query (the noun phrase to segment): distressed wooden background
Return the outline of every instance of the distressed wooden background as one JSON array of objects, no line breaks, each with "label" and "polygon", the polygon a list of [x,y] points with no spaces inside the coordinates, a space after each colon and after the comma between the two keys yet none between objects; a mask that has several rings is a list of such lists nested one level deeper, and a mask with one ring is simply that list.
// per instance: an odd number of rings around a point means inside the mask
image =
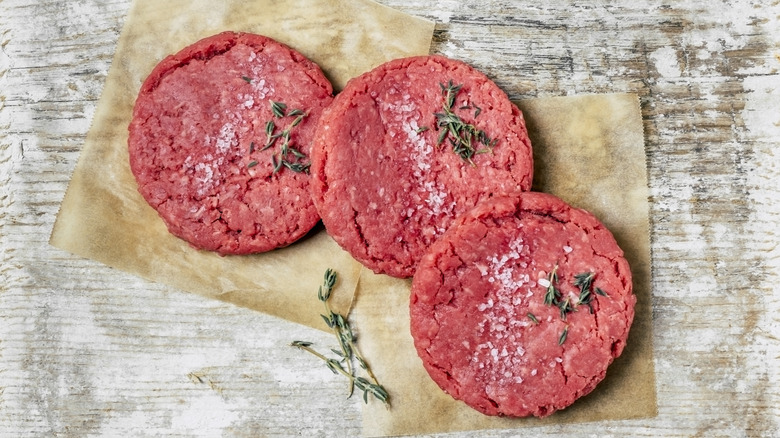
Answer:
[{"label": "distressed wooden background", "polygon": [[[643,0],[616,2],[599,0],[534,2],[522,0],[381,0],[385,5],[438,22],[431,51],[467,59],[498,82],[514,98],[632,91],[641,97],[649,175],[653,263],[653,320],[659,415],[653,419],[534,428],[536,436],[780,436],[780,134],[780,2],[775,0],[667,1]],[[47,240],[101,92],[130,0],[0,0],[0,436],[360,436],[360,399],[344,399],[344,382],[286,345],[294,338],[330,343],[328,335],[243,309],[168,289],[48,247]],[[520,435],[522,430],[486,433],[496,437]]]}]

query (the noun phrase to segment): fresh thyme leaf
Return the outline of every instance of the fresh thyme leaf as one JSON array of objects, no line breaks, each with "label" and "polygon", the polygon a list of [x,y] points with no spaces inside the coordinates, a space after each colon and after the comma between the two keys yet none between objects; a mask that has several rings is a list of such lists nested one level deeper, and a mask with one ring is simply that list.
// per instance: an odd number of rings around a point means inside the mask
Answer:
[{"label": "fresh thyme leaf", "polygon": [[561,320],[566,321],[566,315],[571,312],[575,311],[575,308],[572,306],[570,297],[569,299],[568,297],[567,299],[558,303],[558,306],[560,310],[560,316]]},{"label": "fresh thyme leaf", "polygon": [[443,142],[447,135],[448,131],[446,130],[441,130],[438,137],[437,141],[437,145],[441,144]]},{"label": "fresh thyme leaf", "polygon": [[337,279],[337,273],[333,270],[329,268],[329,269],[326,270],[324,277],[324,285],[329,288],[332,289],[334,286]]},{"label": "fresh thyme leaf", "polygon": [[326,364],[331,371],[335,374],[341,373],[345,372],[339,360],[333,359],[328,359],[326,363]]},{"label": "fresh thyme leaf", "polygon": [[309,347],[312,345],[314,345],[310,342],[306,341],[293,341],[291,345],[297,347]]},{"label": "fresh thyme leaf", "polygon": [[251,83],[252,81],[252,79],[251,78],[246,76],[242,76],[242,79],[248,83]]},{"label": "fresh thyme leaf", "polygon": [[309,172],[310,164],[292,163],[294,162],[284,161],[285,160],[281,161],[281,162],[284,166],[292,171],[299,173],[307,173]]},{"label": "fresh thyme leaf", "polygon": [[423,126],[416,129],[415,132],[418,133],[418,134],[429,130],[430,129],[426,126]]},{"label": "fresh thyme leaf", "polygon": [[288,150],[287,151],[295,156],[295,157],[300,158],[306,158],[306,155],[294,148],[290,147],[286,149]]},{"label": "fresh thyme leaf", "polygon": [[558,343],[558,345],[562,345],[565,341],[567,337],[569,328],[568,327],[565,327],[559,338]]},{"label": "fresh thyme leaf", "polygon": [[272,163],[274,168],[273,173],[274,174],[278,172],[281,168],[284,163],[284,160],[280,158],[277,162],[276,155],[272,155]]},{"label": "fresh thyme leaf", "polygon": [[547,290],[544,299],[544,304],[548,305],[552,305],[556,303],[557,298],[560,294],[560,292],[556,289],[552,283],[550,283],[550,284],[547,288]]},{"label": "fresh thyme leaf", "polygon": [[595,290],[596,294],[606,297],[608,297],[608,294],[602,290],[603,289],[597,287]]},{"label": "fresh thyme leaf", "polygon": [[255,148],[255,144],[254,142],[250,142],[249,150],[249,154],[252,154],[254,152]]},{"label": "fresh thyme leaf", "polygon": [[539,322],[535,315],[534,316],[531,312],[527,313],[528,318],[535,324],[539,324]]},{"label": "fresh thyme leaf", "polygon": [[250,168],[257,166],[259,163],[256,161],[252,161],[248,163],[247,167]]},{"label": "fresh thyme leaf", "polygon": [[[357,339],[346,317],[331,310],[329,300],[337,280],[337,273],[329,268],[325,273],[322,284],[318,290],[318,298],[324,305],[326,313],[321,315],[326,324],[336,336],[340,349],[330,349],[339,358],[329,358],[311,348],[313,343],[302,341],[294,341],[291,346],[304,350],[324,361],[327,367],[335,374],[341,374],[349,379],[349,396],[353,394],[355,388],[363,392],[363,400],[368,404],[368,397],[372,396],[389,406],[389,395],[384,387],[380,385],[364,357],[360,353],[356,344]],[[352,362],[355,359],[368,377],[356,375]]]},{"label": "fresh thyme leaf", "polygon": [[285,104],[280,102],[276,102],[272,100],[270,102],[271,110],[274,116],[278,118],[281,118],[285,116],[284,110],[285,111],[287,107],[287,105]]},{"label": "fresh thyme leaf", "polygon": [[574,280],[573,285],[580,287],[581,290],[586,290],[590,289],[595,273],[591,272],[584,272],[574,276]]},{"label": "fresh thyme leaf", "polygon": [[549,305],[557,305],[557,301],[561,295],[560,291],[554,286],[557,281],[557,274],[558,264],[556,263],[552,271],[548,274],[547,283],[547,290],[544,299],[544,304]]}]

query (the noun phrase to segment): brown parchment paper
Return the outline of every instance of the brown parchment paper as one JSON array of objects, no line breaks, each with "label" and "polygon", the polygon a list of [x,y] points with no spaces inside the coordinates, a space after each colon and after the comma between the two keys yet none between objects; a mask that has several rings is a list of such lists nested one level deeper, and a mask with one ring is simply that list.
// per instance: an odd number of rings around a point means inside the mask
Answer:
[{"label": "brown parchment paper", "polygon": [[349,79],[393,58],[429,53],[434,23],[406,15],[368,0],[219,0],[136,0],[130,8],[94,119],[55,224],[50,241],[53,246],[133,274],[183,290],[241,305],[292,321],[324,329],[319,306],[311,305],[326,268],[331,267],[339,273],[341,281],[332,298],[334,311],[348,313],[360,270],[359,264],[337,246],[321,227],[299,242],[287,248],[260,255],[221,257],[213,253],[194,250],[185,243],[169,234],[155,212],[141,199],[129,167],[126,140],[134,101],[143,80],[161,59],[202,38],[225,30],[246,31],[267,35],[291,46],[319,64],[336,89],[340,91]]},{"label": "brown parchment paper", "polygon": [[593,392],[568,408],[545,418],[508,419],[484,416],[444,393],[429,377],[415,351],[409,329],[408,305],[410,281],[393,279],[364,269],[361,273],[353,316],[361,336],[360,346],[378,378],[390,393],[392,407],[388,410],[380,403],[368,403],[363,410],[364,435],[371,437],[492,429],[504,429],[551,424],[650,417],[657,414],[651,326],[650,255],[646,168],[643,128],[637,95],[627,94],[532,99],[516,102],[525,115],[534,151],[535,167],[534,190],[552,193],[573,205],[593,212],[613,232],[631,266],[637,303],[636,314],[624,352],[609,368],[606,377]]}]

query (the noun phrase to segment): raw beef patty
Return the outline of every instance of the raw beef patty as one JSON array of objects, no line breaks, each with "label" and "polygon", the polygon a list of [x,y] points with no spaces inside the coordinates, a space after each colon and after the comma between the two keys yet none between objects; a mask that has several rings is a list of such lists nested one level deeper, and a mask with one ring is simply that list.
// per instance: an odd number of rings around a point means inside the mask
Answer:
[{"label": "raw beef patty", "polygon": [[629,267],[611,233],[592,214],[571,207],[552,195],[529,192],[513,197],[498,197],[485,201],[457,220],[422,259],[413,280],[410,304],[412,334],[417,351],[431,377],[446,392],[482,413],[493,415],[543,417],[572,404],[576,399],[587,394],[604,378],[608,366],[623,350],[633,318],[635,301]]},{"label": "raw beef patty", "polygon": [[244,33],[225,32],[199,41],[160,62],[141,86],[129,128],[130,165],[143,197],[159,214],[171,233],[189,242],[192,246],[225,254],[246,254],[266,251],[290,244],[308,232],[320,220],[310,196],[308,171],[310,148],[316,124],[323,110],[332,100],[332,87],[317,65],[289,47],[263,36]]},{"label": "raw beef patty", "polygon": [[522,114],[502,90],[483,74],[464,63],[439,56],[424,56],[393,60],[351,80],[326,111],[319,123],[312,153],[312,191],[315,204],[330,235],[355,258],[376,272],[399,277],[411,277],[423,252],[449,227],[455,217],[472,207],[481,199],[500,193],[529,190],[532,179],[532,152]]}]

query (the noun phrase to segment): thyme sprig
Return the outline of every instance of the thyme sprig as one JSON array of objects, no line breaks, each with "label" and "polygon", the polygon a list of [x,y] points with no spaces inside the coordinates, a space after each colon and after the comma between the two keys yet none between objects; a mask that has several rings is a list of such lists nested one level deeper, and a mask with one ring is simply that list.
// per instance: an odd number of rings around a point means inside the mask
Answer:
[{"label": "thyme sprig", "polygon": [[[453,110],[458,92],[462,89],[462,85],[455,85],[451,79],[447,84],[440,83],[443,100],[443,111],[434,113],[439,131],[437,145],[441,145],[449,136],[449,141],[453,151],[463,159],[473,166],[475,165],[472,159],[475,155],[492,151],[498,140],[490,138],[485,131],[477,129],[474,125],[465,123]],[[482,110],[475,105],[474,118],[478,116]],[[467,104],[457,109],[472,109]]]},{"label": "thyme sprig", "polygon": [[[580,292],[575,303],[570,296],[562,300],[563,295],[556,285],[558,278],[557,272],[558,268],[558,264],[556,263],[546,279],[547,283],[547,287],[544,299],[544,304],[550,306],[555,306],[559,308],[561,321],[566,321],[568,314],[577,311],[577,307],[581,305],[587,306],[591,314],[593,313],[592,301],[594,293],[605,297],[609,296],[603,290],[597,287],[594,290],[593,283],[596,274],[593,272],[585,272],[574,275],[573,285],[579,288]],[[564,343],[568,334],[568,325],[559,337],[559,346]]]},{"label": "thyme sprig", "polygon": [[[389,406],[389,395],[383,386],[379,382],[365,359],[357,347],[357,338],[348,321],[343,315],[332,311],[329,300],[337,280],[337,273],[331,269],[325,271],[323,282],[318,291],[318,299],[323,303],[326,313],[321,315],[326,324],[333,332],[339,344],[339,349],[330,349],[338,358],[329,358],[314,349],[311,342],[303,341],[293,341],[290,346],[306,351],[325,362],[326,366],[335,374],[341,374],[349,379],[349,396],[353,395],[355,387],[362,392],[364,402],[368,403],[369,394]],[[368,378],[356,375],[352,360],[357,362]]]},{"label": "thyme sprig", "polygon": [[592,284],[595,273],[591,272],[585,272],[574,276],[573,284],[581,289],[578,299],[578,304],[587,305],[591,314],[593,313],[592,302],[593,298],[592,289]]},{"label": "thyme sprig", "polygon": [[[266,142],[260,151],[266,150],[274,146],[277,141],[281,139],[281,146],[278,154],[274,153],[271,157],[273,168],[273,174],[277,173],[283,166],[297,173],[308,173],[310,167],[310,163],[305,161],[308,157],[298,149],[291,145],[291,134],[293,129],[299,125],[308,114],[300,109],[293,109],[286,113],[287,105],[281,102],[270,101],[271,111],[275,118],[295,117],[289,125],[284,129],[277,133],[277,127],[273,120],[267,121],[265,126]],[[254,149],[254,143],[250,147],[250,154]]]},{"label": "thyme sprig", "polygon": [[554,286],[558,281],[557,272],[558,264],[556,263],[552,271],[548,274],[547,283],[548,281],[547,290],[544,299],[544,303],[547,305],[552,305],[556,303],[561,297],[561,292]]}]

